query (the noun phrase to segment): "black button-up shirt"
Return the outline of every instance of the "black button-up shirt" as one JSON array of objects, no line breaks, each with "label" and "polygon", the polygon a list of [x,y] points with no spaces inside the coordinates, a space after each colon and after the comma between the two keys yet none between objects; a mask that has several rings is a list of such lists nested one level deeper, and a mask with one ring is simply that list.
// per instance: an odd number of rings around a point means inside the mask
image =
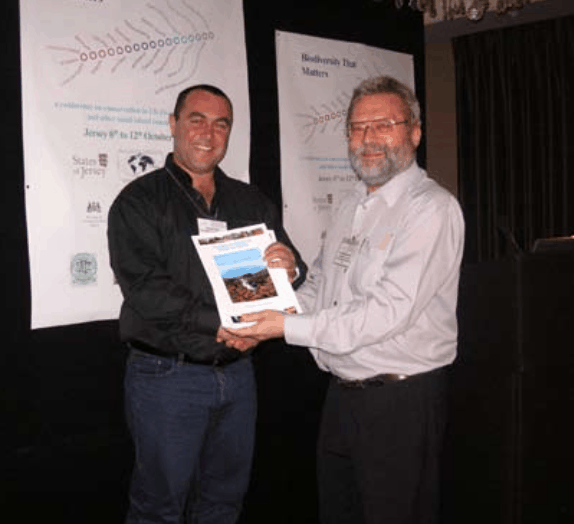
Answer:
[{"label": "black button-up shirt", "polygon": [[297,259],[299,274],[295,287],[305,279],[306,267],[281,225],[277,211],[268,199],[255,187],[228,177],[217,167],[215,173],[216,192],[210,209],[203,198],[192,186],[191,177],[175,164],[171,154],[167,157],[165,167],[135,180],[123,189],[111,207],[108,220],[108,236],[111,265],[124,296],[120,319],[120,332],[122,340],[139,342],[168,353],[184,353],[199,363],[210,364],[219,359],[233,360],[237,351],[215,342],[215,336],[220,324],[212,288],[190,237],[198,233],[197,218],[209,218],[226,221],[228,229],[262,223],[274,230],[278,240],[291,247]]}]

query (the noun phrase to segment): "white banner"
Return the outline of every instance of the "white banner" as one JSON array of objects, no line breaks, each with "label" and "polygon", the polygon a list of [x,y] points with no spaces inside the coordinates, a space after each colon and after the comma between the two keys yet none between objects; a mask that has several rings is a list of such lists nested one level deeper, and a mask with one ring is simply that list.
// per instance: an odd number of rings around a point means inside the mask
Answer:
[{"label": "white banner", "polygon": [[412,55],[375,48],[360,44],[276,31],[277,66],[281,154],[281,171],[284,208],[284,225],[306,262],[310,264],[318,252],[321,233],[329,223],[331,213],[356,179],[348,159],[345,132],[346,111],[354,88],[365,78],[382,75],[391,75],[414,88],[414,64]]},{"label": "white banner", "polygon": [[242,0],[164,0],[153,2],[134,0],[20,0],[24,153],[28,234],[32,298],[32,328],[114,318],[118,317],[121,295],[109,265],[106,236],[108,209],[120,189],[136,177],[162,166],[172,144],[168,120],[178,93],[190,85],[207,83],[222,88],[234,103],[234,123],[228,153],[221,166],[232,176],[248,181],[250,122]]}]

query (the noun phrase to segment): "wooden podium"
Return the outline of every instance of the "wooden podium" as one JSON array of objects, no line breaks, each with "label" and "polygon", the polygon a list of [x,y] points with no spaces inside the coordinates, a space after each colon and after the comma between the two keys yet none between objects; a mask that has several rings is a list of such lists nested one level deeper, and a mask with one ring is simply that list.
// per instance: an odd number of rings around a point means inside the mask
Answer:
[{"label": "wooden podium", "polygon": [[444,463],[443,523],[448,524],[554,524],[574,522],[574,367],[574,256],[562,254],[521,254],[510,259],[463,267],[459,297],[459,355],[451,370],[450,418],[446,439]]}]

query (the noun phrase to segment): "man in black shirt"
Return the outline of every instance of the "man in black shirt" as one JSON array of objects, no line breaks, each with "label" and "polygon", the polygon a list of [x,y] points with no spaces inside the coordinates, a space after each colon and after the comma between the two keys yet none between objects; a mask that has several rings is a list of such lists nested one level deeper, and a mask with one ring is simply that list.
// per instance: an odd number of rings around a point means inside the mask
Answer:
[{"label": "man in black shirt", "polygon": [[238,341],[230,348],[215,339],[229,342],[232,335],[221,326],[210,284],[190,237],[208,227],[234,228],[265,222],[268,228],[275,230],[278,241],[265,252],[269,267],[285,267],[295,287],[304,279],[306,268],[281,226],[276,210],[266,198],[253,187],[226,176],[217,166],[226,153],[233,117],[231,101],[220,89],[201,84],[188,88],[179,95],[170,122],[175,151],[167,157],[164,168],[137,179],[122,191],[110,209],[108,231],[111,264],[124,296],[120,319],[120,336],[130,349],[125,382],[127,419],[136,447],[136,462],[133,474],[127,523],[180,523],[188,512],[197,523],[231,524],[236,521],[248,483],[253,447],[256,406],[255,387],[249,352],[256,342],[250,339]]}]

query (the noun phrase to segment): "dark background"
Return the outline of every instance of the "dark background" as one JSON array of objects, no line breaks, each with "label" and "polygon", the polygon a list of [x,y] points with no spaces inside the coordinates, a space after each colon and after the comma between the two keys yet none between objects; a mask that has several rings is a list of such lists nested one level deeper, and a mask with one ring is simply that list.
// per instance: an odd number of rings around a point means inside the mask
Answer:
[{"label": "dark background", "polygon": [[[1,9],[3,49],[2,60],[3,136],[1,142],[3,162],[1,221],[2,263],[2,347],[0,351],[0,379],[3,410],[0,419],[0,446],[4,455],[0,463],[0,503],[6,515],[15,514],[14,521],[25,523],[47,517],[60,523],[121,522],[126,508],[126,494],[132,462],[132,449],[123,418],[123,380],[125,352],[119,343],[116,320],[30,331],[30,290],[24,200],[21,113],[18,1],[6,0]],[[252,121],[251,162],[252,180],[280,206],[280,163],[274,29],[358,42],[415,55],[416,88],[424,109],[423,18],[406,8],[399,12],[385,2],[311,0],[279,3],[244,0]],[[245,501],[242,523],[317,523],[314,472],[314,445],[325,380],[306,351],[277,342],[259,347],[256,356],[259,396],[258,432],[251,487]],[[424,143],[420,150],[420,162],[424,160]]]}]

